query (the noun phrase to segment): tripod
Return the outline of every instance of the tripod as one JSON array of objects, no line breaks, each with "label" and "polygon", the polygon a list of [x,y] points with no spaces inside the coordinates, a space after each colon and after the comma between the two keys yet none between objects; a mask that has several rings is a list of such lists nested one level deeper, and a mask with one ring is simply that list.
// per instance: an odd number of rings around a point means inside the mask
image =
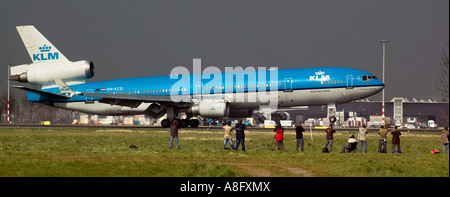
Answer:
[{"label": "tripod", "polygon": [[[272,149],[274,142],[276,138],[276,132],[272,141],[272,143],[270,149],[272,151],[276,149]],[[282,144],[282,148],[283,146],[282,150],[286,150],[283,142]]]}]

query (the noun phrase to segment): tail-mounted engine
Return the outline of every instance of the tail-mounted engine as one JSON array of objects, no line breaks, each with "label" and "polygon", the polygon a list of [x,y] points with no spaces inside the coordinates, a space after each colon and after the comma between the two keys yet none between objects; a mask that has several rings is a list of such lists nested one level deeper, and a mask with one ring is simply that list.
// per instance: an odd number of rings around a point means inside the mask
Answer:
[{"label": "tail-mounted engine", "polygon": [[64,81],[68,81],[83,80],[88,79],[94,76],[94,63],[91,61],[84,60],[80,61],[74,62],[69,62],[61,64],[48,63],[42,62],[23,65],[16,66],[11,68],[11,73],[10,80],[29,83],[35,85],[42,85],[55,84],[55,79],[60,79]]}]

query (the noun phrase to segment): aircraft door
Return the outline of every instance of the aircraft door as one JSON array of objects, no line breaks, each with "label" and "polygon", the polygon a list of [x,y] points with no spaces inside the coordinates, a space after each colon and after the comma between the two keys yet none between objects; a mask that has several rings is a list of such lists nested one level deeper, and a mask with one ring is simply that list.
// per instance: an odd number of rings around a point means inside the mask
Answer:
[{"label": "aircraft door", "polygon": [[347,87],[345,88],[349,89],[353,89],[353,76],[351,75],[347,75]]},{"label": "aircraft door", "polygon": [[[91,97],[85,97],[85,103],[93,103],[93,98]],[[87,89],[86,92],[89,93],[93,93],[93,89]]]},{"label": "aircraft door", "polygon": [[202,89],[202,84],[201,82],[197,82],[195,85],[193,93],[194,97],[194,98],[201,99]]},{"label": "aircraft door", "polygon": [[292,78],[285,78],[285,87],[284,91],[287,92],[292,92],[292,82],[293,84]]}]

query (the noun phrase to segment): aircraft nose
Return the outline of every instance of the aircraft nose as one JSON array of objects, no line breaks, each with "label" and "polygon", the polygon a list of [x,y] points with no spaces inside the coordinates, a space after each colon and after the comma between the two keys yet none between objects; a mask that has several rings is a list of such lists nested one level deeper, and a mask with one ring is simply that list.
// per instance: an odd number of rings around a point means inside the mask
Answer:
[{"label": "aircraft nose", "polygon": [[379,92],[385,88],[385,84],[380,80],[377,79],[376,86],[379,86],[377,88],[377,92]]},{"label": "aircraft nose", "polygon": [[378,80],[378,85],[383,87],[382,88],[382,90],[385,86],[385,84],[380,80]]}]

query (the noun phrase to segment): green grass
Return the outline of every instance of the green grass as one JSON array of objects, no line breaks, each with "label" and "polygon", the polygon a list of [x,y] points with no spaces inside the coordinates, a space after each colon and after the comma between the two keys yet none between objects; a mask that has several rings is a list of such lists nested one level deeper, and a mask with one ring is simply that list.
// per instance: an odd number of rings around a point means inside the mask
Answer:
[{"label": "green grass", "polygon": [[[84,129],[76,128],[65,129],[0,128],[0,177],[169,177],[230,177],[263,176],[305,176],[328,177],[449,177],[449,155],[430,155],[430,149],[442,149],[440,134],[424,133],[420,134],[404,133],[401,137],[402,154],[377,154],[378,136],[369,132],[368,143],[368,154],[353,153],[349,154],[339,153],[350,135],[356,133],[344,132],[336,132],[332,153],[328,154],[320,153],[325,141],[325,132],[314,132],[312,142],[309,133],[305,133],[305,152],[297,152],[295,148],[295,134],[292,130],[285,133],[285,151],[269,151],[274,134],[270,131],[246,131],[246,152],[223,150],[223,130],[181,130],[179,135],[181,150],[177,150],[175,146],[169,151],[169,131],[165,129],[151,129],[147,130],[135,129]],[[128,148],[132,144],[140,147],[136,149]],[[388,153],[391,148],[390,140],[388,140]]]}]

